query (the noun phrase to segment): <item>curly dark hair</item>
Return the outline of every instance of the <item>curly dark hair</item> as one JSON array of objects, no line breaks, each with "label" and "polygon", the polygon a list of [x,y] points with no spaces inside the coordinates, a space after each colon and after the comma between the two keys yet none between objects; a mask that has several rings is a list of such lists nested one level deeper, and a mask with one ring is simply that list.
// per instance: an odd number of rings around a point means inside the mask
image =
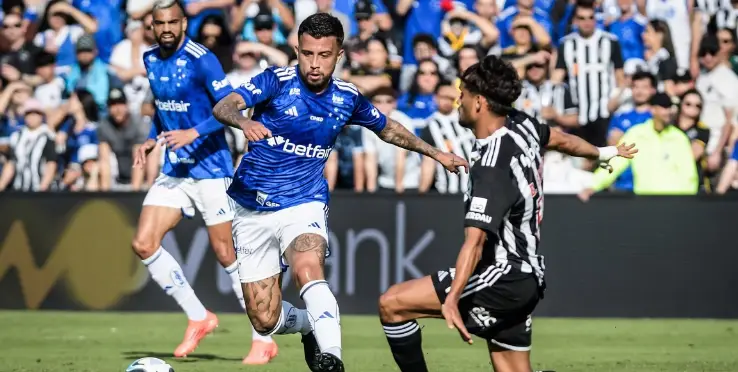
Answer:
[{"label": "curly dark hair", "polygon": [[298,29],[298,38],[306,33],[312,37],[318,39],[325,37],[336,37],[339,46],[343,44],[344,38],[344,34],[343,27],[339,19],[327,13],[316,13],[306,18],[300,25]]},{"label": "curly dark hair", "polygon": [[469,91],[474,94],[482,95],[486,99],[490,111],[495,114],[503,116],[506,115],[512,111],[512,105],[518,98],[522,90],[522,85],[519,79],[516,69],[509,63],[497,56],[491,55],[484,58],[483,60],[467,69],[461,78],[465,88]]}]

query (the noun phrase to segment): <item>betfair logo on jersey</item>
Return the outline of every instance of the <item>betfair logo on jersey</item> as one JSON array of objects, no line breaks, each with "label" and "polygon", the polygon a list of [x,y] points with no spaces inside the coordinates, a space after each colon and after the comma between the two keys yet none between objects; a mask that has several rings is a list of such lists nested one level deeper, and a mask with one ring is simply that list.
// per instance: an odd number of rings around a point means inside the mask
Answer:
[{"label": "betfair logo on jersey", "polygon": [[163,101],[155,100],[155,102],[157,109],[162,111],[177,112],[188,112],[188,109],[191,104],[187,102],[181,101],[177,101],[173,100]]},{"label": "betfair logo on jersey", "polygon": [[230,87],[230,83],[227,78],[225,78],[219,81],[212,81],[212,86],[215,91],[228,87]]},{"label": "betfair logo on jersey", "polygon": [[490,216],[484,214],[473,212],[468,212],[465,217],[467,219],[489,223],[493,220]]},{"label": "betfair logo on jersey", "polygon": [[327,159],[332,149],[331,147],[324,148],[320,145],[307,144],[307,145],[295,144],[281,136],[278,136],[267,139],[267,143],[272,147],[281,146],[284,152],[310,158]]}]

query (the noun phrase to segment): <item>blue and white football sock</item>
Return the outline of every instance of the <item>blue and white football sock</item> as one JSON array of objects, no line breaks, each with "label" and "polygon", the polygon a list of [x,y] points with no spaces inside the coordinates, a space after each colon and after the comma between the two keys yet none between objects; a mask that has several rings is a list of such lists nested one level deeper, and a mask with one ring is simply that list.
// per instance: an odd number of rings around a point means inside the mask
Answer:
[{"label": "blue and white football sock", "polygon": [[184,275],[181,267],[169,252],[161,247],[150,257],[141,261],[147,268],[153,278],[167,294],[173,297],[184,311],[189,319],[195,321],[201,321],[205,319],[207,315],[205,308],[197,297]]},{"label": "blue and white football sock", "polygon": [[[245,304],[242,286],[238,273],[238,261],[235,261],[234,263],[225,268],[226,273],[227,273],[232,281],[232,287],[233,291],[236,295],[240,305],[245,312]],[[270,336],[263,336],[257,332],[252,325],[251,327],[252,331],[252,340],[256,341],[269,342],[274,342]]]},{"label": "blue and white football sock", "polygon": [[341,338],[340,314],[336,299],[325,280],[317,280],[308,282],[304,285],[300,292],[300,296],[304,301],[306,305],[309,318],[316,340],[322,353],[329,353],[341,359],[342,344]]}]

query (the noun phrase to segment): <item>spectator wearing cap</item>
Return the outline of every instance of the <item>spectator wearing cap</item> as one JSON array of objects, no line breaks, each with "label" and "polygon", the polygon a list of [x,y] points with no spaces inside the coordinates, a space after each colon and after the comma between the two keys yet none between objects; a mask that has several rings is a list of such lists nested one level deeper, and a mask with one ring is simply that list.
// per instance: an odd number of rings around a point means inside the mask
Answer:
[{"label": "spectator wearing cap", "polygon": [[25,41],[25,35],[27,28],[20,15],[14,13],[6,14],[2,21],[2,33],[3,39],[7,42],[8,48],[0,54],[0,74],[4,86],[11,82],[21,81],[31,84],[34,78],[36,57],[42,50],[30,42]]},{"label": "spectator wearing cap", "polygon": [[499,36],[499,30],[493,25],[491,21],[468,10],[463,6],[456,6],[450,11],[446,13],[441,26],[441,35],[438,39],[439,51],[445,57],[450,58],[465,45],[474,45],[485,50],[489,50],[493,45],[497,43]]},{"label": "spectator wearing cap", "polygon": [[710,139],[707,145],[708,161],[707,168],[708,172],[716,172],[722,164],[724,153],[727,149],[732,134],[737,105],[738,89],[738,76],[728,67],[724,64],[720,57],[718,40],[715,35],[707,34],[700,43],[699,57],[703,70],[697,78],[695,86],[702,96],[704,101],[701,119],[710,129]]},{"label": "spectator wearing cap", "polygon": [[59,129],[56,139],[58,153],[60,141],[66,144],[63,151],[67,166],[62,178],[61,187],[73,191],[97,191],[99,183],[98,156],[99,144],[97,131],[99,116],[98,107],[91,93],[85,90],[78,90],[69,98],[68,114],[71,119]]},{"label": "spectator wearing cap", "polygon": [[358,28],[356,33],[355,33],[345,41],[344,46],[346,53],[347,62],[350,68],[356,68],[365,62],[367,54],[367,42],[371,39],[375,38],[382,39],[389,54],[390,64],[394,67],[400,67],[402,63],[402,58],[399,54],[399,51],[392,40],[391,35],[379,29],[373,20],[374,12],[374,6],[370,0],[359,0],[355,2],[354,11],[354,15]]},{"label": "spectator wearing cap", "polygon": [[123,90],[128,98],[129,108],[134,114],[138,114],[142,103],[149,88],[149,82],[143,62],[143,57],[144,53],[150,46],[144,38],[145,31],[143,21],[131,20],[127,23],[125,31],[127,37],[114,47],[111,57],[110,66],[120,81],[124,84]]},{"label": "spectator wearing cap", "polygon": [[[110,93],[108,103],[109,113],[108,117],[102,119],[99,125],[98,134],[100,143],[99,150],[100,187],[102,191],[112,190],[123,190],[127,189],[138,190],[142,187],[144,176],[143,169],[133,169],[133,155],[139,146],[146,141],[150,128],[150,121],[147,126],[144,121],[130,113],[125,94],[121,89],[113,89]],[[154,160],[146,163],[156,164]],[[147,178],[147,185],[151,181]]]},{"label": "spectator wearing cap", "polygon": [[235,34],[240,34],[242,39],[254,42],[257,41],[255,26],[255,21],[258,15],[265,13],[270,14],[276,26],[272,28],[273,32],[272,39],[279,44],[283,44],[287,42],[287,36],[292,29],[296,26],[295,19],[291,9],[282,0],[265,0],[262,2],[258,2],[243,0],[240,6],[234,7],[231,13],[231,31]]},{"label": "spectator wearing cap", "polygon": [[274,32],[276,25],[272,14],[264,12],[257,15],[253,21],[257,41],[242,45],[243,49],[254,54],[257,58],[261,67],[265,69],[269,66],[287,66],[290,61],[297,58],[295,51],[287,45],[283,43],[278,43],[274,38]]},{"label": "spectator wearing cap", "polygon": [[92,17],[97,23],[97,32],[94,33],[94,39],[96,42],[99,58],[105,63],[109,62],[113,47],[124,37],[122,25],[125,24],[125,18],[126,14],[123,10],[123,5],[126,0],[72,0],[72,5],[76,8]]},{"label": "spectator wearing cap", "polygon": [[342,78],[356,85],[361,92],[367,93],[383,87],[390,87],[394,89],[398,89],[400,71],[392,66],[389,59],[389,51],[383,39],[377,38],[371,38],[366,43],[366,53],[364,57],[363,63],[344,71]]},{"label": "spectator wearing cap", "polygon": [[534,6],[533,0],[519,0],[515,6],[506,9],[499,15],[496,26],[500,33],[499,42],[502,49],[507,48],[514,45],[513,34],[514,28],[518,26],[527,26],[530,30],[533,36],[534,42],[543,45],[547,45],[551,43],[551,38],[553,27],[548,13]]},{"label": "spectator wearing cap", "polygon": [[92,93],[101,110],[104,112],[110,89],[114,87],[119,87],[122,85],[117,77],[113,73],[107,64],[98,58],[96,42],[92,35],[86,34],[79,38],[76,46],[77,58],[77,63],[73,65],[70,72],[65,76],[66,84],[66,91],[70,94],[79,89],[84,89]]},{"label": "spectator wearing cap", "polygon": [[17,191],[48,191],[52,188],[52,184],[56,174],[57,166],[57,156],[54,144],[54,135],[52,131],[44,122],[43,109],[40,103],[34,99],[27,99],[23,105],[21,111],[24,116],[24,126],[10,136],[10,153],[9,160],[3,168],[0,178],[0,192],[10,187]]},{"label": "spectator wearing cap", "polygon": [[692,146],[688,137],[682,130],[672,124],[674,111],[671,98],[664,93],[656,93],[651,100],[653,118],[641,125],[634,126],[623,135],[621,143],[637,143],[639,152],[633,159],[617,158],[610,161],[613,172],[600,168],[595,171],[592,186],[579,194],[580,199],[587,200],[594,193],[608,188],[622,172],[630,166],[632,167],[634,183],[633,190],[637,195],[692,195],[698,193],[699,181],[692,150]]},{"label": "spectator wearing cap", "polygon": [[[380,190],[388,190],[400,193],[418,188],[420,179],[420,170],[421,158],[416,155],[398,147],[389,144],[379,139],[376,134],[365,128],[362,128],[362,141],[364,152],[364,156],[366,180],[366,191],[373,192]],[[373,105],[386,116],[398,122],[411,132],[415,131],[413,121],[397,109],[397,94],[392,88],[384,87],[370,93],[369,96]]]},{"label": "spectator wearing cap", "polygon": [[[392,30],[393,24],[392,18],[388,9],[384,2],[381,0],[366,0],[365,2],[369,3],[371,8],[371,21],[378,30],[382,32],[389,32]],[[361,0],[335,0],[334,7],[335,11],[346,15],[350,27],[346,35],[356,35],[359,31],[359,27],[357,15],[356,16],[357,5]],[[329,1],[327,0],[316,0],[319,1]]]},{"label": "spectator wearing cap", "polygon": [[76,61],[75,50],[75,45],[79,38],[86,33],[93,34],[97,31],[97,22],[88,15],[75,8],[65,0],[53,0],[48,4],[39,29],[39,32],[34,39],[34,44],[46,52],[56,56],[57,74],[67,73]]},{"label": "spectator wearing cap", "polygon": [[652,74],[657,77],[659,83],[658,87],[659,91],[667,93],[670,96],[675,97],[676,93],[674,87],[674,83],[678,70],[677,62],[674,53],[674,49],[668,24],[664,21],[660,20],[651,20],[648,24],[644,33],[643,38],[646,46],[645,55],[646,61]]},{"label": "spectator wearing cap", "polygon": [[626,62],[631,59],[644,59],[645,44],[642,36],[649,20],[638,12],[633,0],[618,0],[617,2],[620,12],[620,16],[608,25],[607,30],[618,38],[621,45],[621,50],[623,58]]}]

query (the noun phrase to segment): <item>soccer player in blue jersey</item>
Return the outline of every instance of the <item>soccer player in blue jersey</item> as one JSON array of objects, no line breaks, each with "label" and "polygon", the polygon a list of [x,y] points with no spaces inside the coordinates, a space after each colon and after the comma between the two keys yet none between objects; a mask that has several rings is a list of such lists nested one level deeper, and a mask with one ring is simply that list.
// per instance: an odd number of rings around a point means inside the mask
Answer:
[{"label": "soccer player in blue jersey", "polygon": [[[332,77],[338,59],[342,57],[343,30],[339,19],[325,13],[317,13],[303,21],[298,30],[298,66],[268,69],[240,87],[216,105],[213,113],[222,123],[241,128],[250,142],[249,151],[243,158],[228,192],[236,203],[233,232],[248,315],[257,331],[265,335],[295,333],[302,333],[308,365],[312,371],[343,371],[339,307],[324,277],[324,260],[327,244],[328,185],[323,175],[325,163],[339,133],[348,124],[361,125],[373,131],[384,141],[432,157],[453,173],[468,165],[464,159],[434,148],[411,133],[402,125],[384,116],[351,84]],[[293,274],[307,309],[301,310],[281,300],[280,275],[282,258],[293,267]],[[247,108],[253,108],[252,119],[244,117],[239,112]]]},{"label": "soccer player in blue jersey", "polygon": [[[167,144],[165,162],[162,172],[150,189],[144,201],[137,231],[131,246],[147,267],[153,278],[182,308],[190,320],[182,343],[175,349],[174,356],[181,357],[192,353],[202,339],[218,325],[217,317],[205,309],[184,276],[181,267],[169,253],[160,246],[163,236],[180,221],[183,216],[192,217],[195,208],[199,210],[207,226],[211,244],[218,259],[232,279],[234,291],[243,304],[243,295],[231,233],[234,204],[226,193],[233,171],[233,163],[225,137],[224,128],[212,115],[213,104],[233,91],[215,55],[201,45],[192,41],[184,35],[188,23],[181,4],[175,0],[157,0],[153,8],[153,29],[158,44],[144,54],[144,61],[157,109],[149,139],[139,149],[134,160],[134,166],[143,167],[148,153],[157,145],[157,139]],[[264,364],[276,355],[277,349],[271,338],[255,333],[251,353],[243,362],[247,364]]]}]

